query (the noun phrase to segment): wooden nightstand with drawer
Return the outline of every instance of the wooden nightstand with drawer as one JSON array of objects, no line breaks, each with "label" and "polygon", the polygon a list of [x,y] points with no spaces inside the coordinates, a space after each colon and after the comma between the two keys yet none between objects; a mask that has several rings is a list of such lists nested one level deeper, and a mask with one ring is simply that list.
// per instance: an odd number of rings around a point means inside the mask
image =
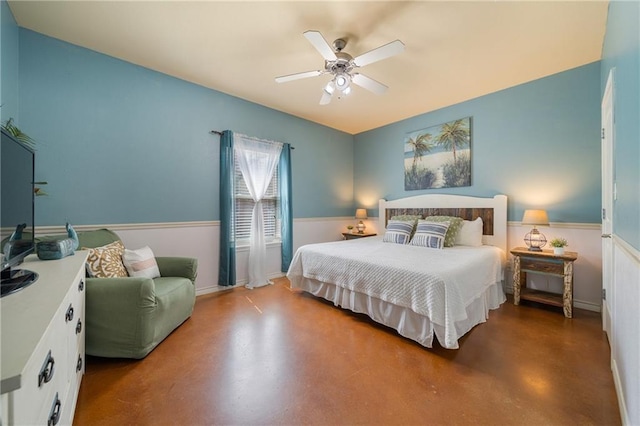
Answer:
[{"label": "wooden nightstand with drawer", "polygon": [[[518,247],[511,250],[511,253],[514,257],[513,287],[514,295],[514,304],[518,305],[521,299],[555,306],[562,307],[566,318],[572,318],[573,294],[573,262],[579,257],[577,252],[566,252],[561,255],[555,255],[552,250],[537,251],[530,251],[526,248]],[[526,284],[527,273],[536,273],[562,277],[564,282],[562,295],[539,290],[527,289]]]}]

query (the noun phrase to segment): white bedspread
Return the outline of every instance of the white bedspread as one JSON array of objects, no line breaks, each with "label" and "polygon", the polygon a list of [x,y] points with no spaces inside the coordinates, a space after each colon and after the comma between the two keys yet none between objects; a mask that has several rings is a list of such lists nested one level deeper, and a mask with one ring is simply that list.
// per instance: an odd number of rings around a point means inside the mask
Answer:
[{"label": "white bedspread", "polygon": [[435,324],[444,327],[446,347],[452,342],[458,342],[454,324],[467,318],[466,308],[492,285],[501,281],[505,254],[501,249],[492,246],[472,247],[457,246],[440,250],[382,242],[381,236],[359,239],[301,246],[295,254],[287,275],[293,287],[298,287],[304,277],[331,284],[406,308],[426,317]]}]

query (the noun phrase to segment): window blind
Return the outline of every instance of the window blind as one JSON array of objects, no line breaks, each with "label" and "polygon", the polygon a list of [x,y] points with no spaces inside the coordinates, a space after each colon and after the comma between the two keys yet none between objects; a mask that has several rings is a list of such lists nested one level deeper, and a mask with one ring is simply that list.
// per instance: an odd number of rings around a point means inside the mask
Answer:
[{"label": "window blind", "polygon": [[[250,235],[252,210],[255,204],[248,190],[239,167],[235,153],[234,155],[234,185],[235,189],[234,196],[235,208],[234,233],[236,241],[240,243],[244,241],[248,242]],[[279,207],[280,203],[278,183],[279,179],[279,167],[277,166],[266,193],[262,201],[265,238],[267,242],[271,242],[280,240],[280,211]]]}]

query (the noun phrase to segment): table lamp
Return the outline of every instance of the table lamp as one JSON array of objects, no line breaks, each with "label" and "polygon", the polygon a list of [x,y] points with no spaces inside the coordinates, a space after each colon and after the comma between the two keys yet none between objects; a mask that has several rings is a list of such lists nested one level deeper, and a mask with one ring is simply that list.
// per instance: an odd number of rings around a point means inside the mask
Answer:
[{"label": "table lamp", "polygon": [[545,247],[547,241],[545,236],[537,230],[536,226],[548,226],[549,224],[547,213],[545,210],[525,210],[522,221],[522,225],[533,225],[533,229],[525,235],[524,239],[529,251],[542,251],[542,247]]},{"label": "table lamp", "polygon": [[360,219],[357,225],[358,233],[360,234],[364,233],[364,231],[366,227],[363,222],[362,219],[367,219],[367,213],[366,209],[357,209],[356,212],[355,217],[356,219]]}]

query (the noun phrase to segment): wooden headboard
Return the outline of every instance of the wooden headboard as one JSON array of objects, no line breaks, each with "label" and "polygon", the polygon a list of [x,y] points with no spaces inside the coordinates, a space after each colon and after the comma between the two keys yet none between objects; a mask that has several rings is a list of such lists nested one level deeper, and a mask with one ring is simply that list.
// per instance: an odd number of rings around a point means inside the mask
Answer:
[{"label": "wooden headboard", "polygon": [[474,220],[480,216],[483,221],[483,244],[501,247],[506,253],[507,247],[507,198],[504,194],[488,198],[442,194],[426,194],[389,201],[383,199],[379,200],[379,229],[384,230],[388,221],[392,216],[408,214],[425,216],[440,215],[456,216],[468,220]]}]

